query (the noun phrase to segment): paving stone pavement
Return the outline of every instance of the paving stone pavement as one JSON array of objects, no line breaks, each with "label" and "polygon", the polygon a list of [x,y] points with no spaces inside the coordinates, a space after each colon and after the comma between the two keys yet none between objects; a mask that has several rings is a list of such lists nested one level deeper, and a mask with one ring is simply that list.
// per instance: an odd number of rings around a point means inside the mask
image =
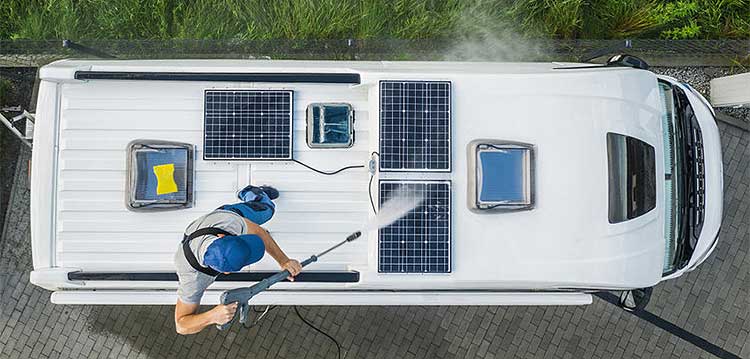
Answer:
[{"label": "paving stone pavement", "polygon": [[[331,358],[336,356],[335,347],[326,339],[301,323],[291,308],[277,308],[257,327],[246,331],[236,326],[227,333],[207,330],[197,335],[184,337],[175,334],[171,306],[73,306],[51,305],[48,292],[29,284],[28,278],[31,265],[29,242],[28,191],[25,178],[28,153],[23,153],[17,170],[16,185],[0,247],[0,358],[292,358]],[[303,314],[339,340],[345,350],[346,358],[576,358],[711,358],[710,354],[595,297],[593,305],[570,307],[491,307],[487,306],[447,307],[301,307]],[[725,171],[725,201],[724,224],[717,249],[707,261],[694,272],[656,286],[648,310],[725,349],[744,358],[750,358],[750,264],[749,255],[750,203],[750,134],[721,123]]]}]

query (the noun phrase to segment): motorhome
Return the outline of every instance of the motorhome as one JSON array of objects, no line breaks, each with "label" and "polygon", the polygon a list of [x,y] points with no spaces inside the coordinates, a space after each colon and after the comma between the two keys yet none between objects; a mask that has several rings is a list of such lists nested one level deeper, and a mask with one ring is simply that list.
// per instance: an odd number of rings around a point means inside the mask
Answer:
[{"label": "motorhome", "polygon": [[[593,291],[647,288],[694,270],[715,250],[722,217],[723,178],[720,139],[712,108],[704,98],[679,80],[634,67],[566,63],[372,62],[243,60],[61,60],[42,67],[33,135],[31,178],[32,283],[52,291],[51,302],[65,304],[175,304],[177,281],[172,260],[189,222],[223,204],[236,202],[235,192],[248,184],[269,184],[280,190],[275,217],[265,226],[290,256],[302,260],[361,229],[363,236],[306,268],[296,281],[280,283],[252,299],[256,304],[305,305],[570,305],[591,303]],[[223,290],[251,285],[279,269],[266,257],[242,272],[220,276],[203,297],[203,304],[217,304]],[[417,208],[384,228],[367,226],[385,200],[403,194],[402,187],[422,197]]]}]

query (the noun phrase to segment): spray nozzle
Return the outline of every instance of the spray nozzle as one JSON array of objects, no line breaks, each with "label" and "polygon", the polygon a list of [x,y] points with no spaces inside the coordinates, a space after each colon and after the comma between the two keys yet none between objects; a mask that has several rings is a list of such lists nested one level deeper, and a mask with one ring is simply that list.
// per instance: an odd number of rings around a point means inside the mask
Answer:
[{"label": "spray nozzle", "polygon": [[357,231],[349,235],[346,239],[348,241],[352,241],[360,237],[362,233],[361,231]]}]

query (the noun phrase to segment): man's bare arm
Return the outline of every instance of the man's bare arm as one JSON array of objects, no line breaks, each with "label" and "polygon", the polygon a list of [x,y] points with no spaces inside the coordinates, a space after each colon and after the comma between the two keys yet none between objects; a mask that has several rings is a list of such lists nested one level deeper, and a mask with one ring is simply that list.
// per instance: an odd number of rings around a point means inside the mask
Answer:
[{"label": "man's bare arm", "polygon": [[296,260],[290,259],[281,249],[275,241],[266,230],[251,221],[243,218],[247,225],[248,229],[247,233],[257,235],[260,237],[264,244],[266,250],[277,262],[282,268],[288,270],[291,274],[290,281],[294,281],[292,277],[297,275],[301,270],[301,264]]},{"label": "man's bare arm", "polygon": [[215,324],[224,324],[233,318],[237,307],[237,303],[231,303],[227,305],[219,305],[208,311],[196,314],[200,304],[195,304],[185,303],[178,299],[175,308],[175,323],[177,333],[184,335],[198,333],[206,327]]}]

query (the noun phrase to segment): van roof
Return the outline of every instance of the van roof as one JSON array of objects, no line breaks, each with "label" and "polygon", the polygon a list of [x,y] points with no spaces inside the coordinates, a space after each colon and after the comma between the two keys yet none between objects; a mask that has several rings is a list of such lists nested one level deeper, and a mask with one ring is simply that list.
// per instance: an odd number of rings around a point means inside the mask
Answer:
[{"label": "van roof", "polygon": [[[378,83],[382,80],[446,80],[452,83],[452,172],[439,174],[376,174],[377,178],[450,179],[452,187],[452,273],[441,275],[391,275],[377,272],[377,231],[371,231],[355,244],[332,253],[315,266],[319,269],[360,271],[360,282],[347,288],[470,289],[606,288],[650,286],[660,280],[663,256],[663,184],[657,182],[657,208],[636,219],[617,224],[608,223],[606,133],[613,132],[636,137],[654,146],[657,159],[663,158],[659,97],[656,76],[651,72],[626,68],[558,69],[581,64],[547,63],[354,62],[311,61],[207,60],[64,60],[42,67],[39,77],[48,84],[40,89],[39,117],[54,122],[36,124],[59,129],[59,135],[34,144],[34,151],[52,155],[55,181],[51,207],[40,204],[31,210],[34,226],[49,225],[54,243],[47,261],[36,262],[91,271],[171,271],[173,255],[185,226],[194,218],[233,199],[235,191],[249,182],[274,185],[281,190],[277,214],[267,227],[291,257],[305,258],[360,228],[370,218],[366,168],[325,177],[288,162],[235,162],[202,160],[203,91],[212,88],[253,89],[286,89],[294,91],[294,158],[321,169],[368,163],[371,151],[378,151]],[[139,137],[196,144],[196,207],[175,212],[131,213],[124,206],[125,145]],[[535,145],[535,209],[503,213],[478,213],[467,208],[468,168],[467,146],[475,139],[495,139],[524,142]],[[359,83],[332,83],[94,80],[76,80],[76,71],[131,73],[324,73],[359,74]],[[356,112],[356,143],[349,149],[309,149],[305,143],[305,108],[312,102],[349,102]],[[40,226],[35,230],[34,251],[43,251],[44,232]],[[32,173],[42,176],[50,164],[35,160]],[[276,268],[266,257],[256,269]],[[662,162],[657,160],[656,173],[663,173]]]}]

